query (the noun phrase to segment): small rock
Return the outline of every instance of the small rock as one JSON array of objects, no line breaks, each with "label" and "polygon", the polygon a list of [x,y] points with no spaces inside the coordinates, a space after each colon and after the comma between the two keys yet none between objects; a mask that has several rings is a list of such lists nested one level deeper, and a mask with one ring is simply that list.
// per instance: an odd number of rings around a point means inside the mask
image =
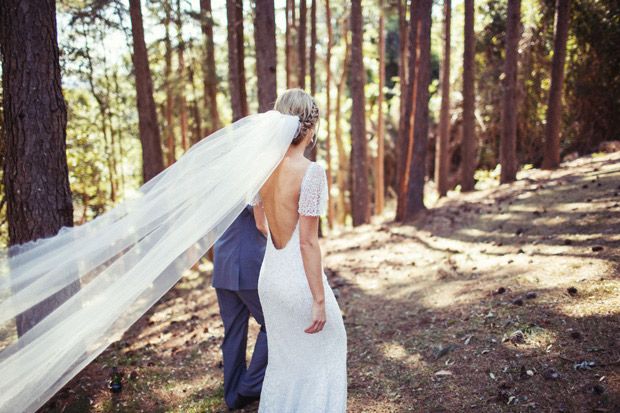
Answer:
[{"label": "small rock", "polygon": [[515,233],[518,236],[522,235],[524,231],[524,229],[522,228],[518,228]]},{"label": "small rock", "polygon": [[546,368],[542,373],[542,375],[545,379],[550,380],[554,380],[558,378],[559,376],[559,374],[552,368]]},{"label": "small rock", "polygon": [[519,306],[523,306],[524,303],[522,299],[519,298],[519,299],[514,300],[513,303],[514,305]]},{"label": "small rock", "polygon": [[523,254],[524,252],[524,250],[523,249],[519,249],[517,253],[519,254]]},{"label": "small rock", "polygon": [[592,248],[593,253],[594,252],[598,252],[603,250],[604,248],[602,246],[598,245],[594,246]]},{"label": "small rock", "polygon": [[500,295],[504,294],[505,292],[506,294],[506,288],[504,287],[499,287],[495,293],[495,294]]},{"label": "small rock", "polygon": [[592,202],[592,198],[587,198],[586,201],[588,202]]},{"label": "small rock", "polygon": [[564,245],[570,245],[572,244],[572,240],[568,239],[565,239],[564,241]]},{"label": "small rock", "polygon": [[574,287],[569,287],[567,290],[568,293],[572,296],[578,295],[577,294],[578,292],[576,288]]},{"label": "small rock", "polygon": [[533,299],[537,298],[537,294],[534,292],[529,292],[527,293],[526,294],[526,299]]},{"label": "small rock", "polygon": [[525,342],[525,337],[522,331],[518,330],[511,334],[509,338],[510,342],[516,345],[517,344],[524,344]]}]

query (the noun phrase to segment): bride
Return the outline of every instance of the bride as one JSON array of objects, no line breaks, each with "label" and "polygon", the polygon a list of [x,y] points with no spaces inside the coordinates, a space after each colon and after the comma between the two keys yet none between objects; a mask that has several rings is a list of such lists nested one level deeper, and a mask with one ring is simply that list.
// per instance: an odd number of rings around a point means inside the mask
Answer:
[{"label": "bride", "polygon": [[[327,199],[325,174],[320,166],[303,158],[303,149],[312,141],[319,113],[315,100],[301,90],[288,90],[279,98],[275,110],[242,119],[212,134],[195,145],[175,163],[145,184],[131,197],[110,211],[78,227],[64,227],[55,236],[11,247],[0,260],[0,412],[34,412],[121,335],[166,293],[207,251],[254,197],[258,205],[256,216],[268,227],[269,239],[259,281],[259,288],[268,334],[269,359],[260,407],[261,411],[346,411],[346,335],[337,303],[323,273],[317,237],[318,219]],[[14,319],[20,317],[32,321],[16,336]]]},{"label": "bride", "polygon": [[269,177],[253,201],[257,225],[267,222],[268,241],[258,283],[258,290],[267,329],[269,359],[262,389],[259,412],[346,412],[347,385],[346,378],[346,334],[340,310],[323,271],[318,236],[319,215],[324,213],[328,197],[325,170],[317,163],[308,161],[303,155],[305,147],[315,142],[315,130],[319,117],[317,101],[301,89],[291,89],[283,93],[276,102],[275,111],[300,117],[300,130],[292,141],[282,161]]}]

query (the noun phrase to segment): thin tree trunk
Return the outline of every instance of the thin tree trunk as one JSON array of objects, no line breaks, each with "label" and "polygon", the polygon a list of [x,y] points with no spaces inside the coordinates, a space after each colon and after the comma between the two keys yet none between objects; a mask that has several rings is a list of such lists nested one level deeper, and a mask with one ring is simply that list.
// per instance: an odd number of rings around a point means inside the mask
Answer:
[{"label": "thin tree trunk", "polygon": [[449,182],[449,172],[450,150],[449,148],[450,140],[450,43],[451,7],[451,0],[444,0],[443,20],[443,32],[442,36],[443,44],[443,62],[441,68],[441,79],[440,83],[441,93],[441,106],[440,111],[439,134],[436,144],[435,177],[438,192],[440,197],[447,194]]},{"label": "thin tree trunk", "polygon": [[[408,39],[409,35],[406,17],[407,9],[407,0],[398,0],[397,4],[399,31],[399,65],[398,70],[400,82],[399,115],[399,131],[403,128],[404,121],[406,117],[405,110],[405,97],[407,93],[407,76],[408,72],[407,68],[409,59],[408,54]],[[399,139],[401,138],[399,133]]]},{"label": "thin tree trunk", "polygon": [[426,157],[428,138],[429,96],[430,74],[430,53],[432,14],[432,0],[420,0],[420,17],[418,25],[418,46],[419,52],[416,62],[417,69],[416,73],[415,112],[413,127],[413,145],[411,155],[410,168],[405,216],[405,221],[413,218],[420,212],[426,209],[424,203],[424,194],[426,163]]},{"label": "thin tree trunk", "polygon": [[[61,227],[73,227],[73,210],[66,155],[66,132],[67,112],[62,92],[57,35],[55,0],[32,2],[26,6],[19,0],[3,0],[0,4],[0,48],[2,60],[4,167],[3,176],[7,210],[9,245],[15,245],[55,235]],[[16,317],[17,332],[20,337],[79,290],[79,279],[31,309]]]},{"label": "thin tree trunk", "polygon": [[410,17],[408,33],[408,56],[406,88],[404,99],[404,116],[400,122],[399,137],[398,142],[399,146],[398,155],[398,194],[396,220],[401,222],[406,220],[407,202],[407,197],[411,162],[413,146],[414,111],[417,92],[417,80],[419,66],[417,62],[419,58],[419,53],[417,45],[419,40],[418,29],[420,25],[420,1],[416,0],[412,0],[410,4]]},{"label": "thin tree trunk", "polygon": [[327,79],[326,82],[326,110],[325,114],[327,135],[326,138],[326,153],[327,171],[328,193],[328,210],[327,215],[329,228],[333,229],[334,211],[334,203],[331,195],[331,191],[333,175],[331,157],[331,100],[330,96],[331,88],[331,51],[333,44],[333,35],[331,17],[331,10],[329,0],[325,0],[326,16],[328,35],[328,42],[326,56]]},{"label": "thin tree trunk", "polygon": [[200,0],[200,4],[202,17],[202,30],[205,41],[205,52],[204,93],[205,107],[209,114],[209,127],[207,135],[214,131],[219,129],[220,125],[217,103],[217,75],[215,67],[214,45],[213,36],[213,21],[211,5],[211,0]]},{"label": "thin tree trunk", "polygon": [[[121,190],[124,195],[125,191],[125,185],[124,164],[123,139],[123,123],[122,118],[117,112],[117,117],[118,129],[117,127],[118,138],[119,160],[121,184]],[[121,98],[120,87],[118,77],[118,71],[115,71],[114,74],[115,90],[116,94],[116,104],[120,109],[122,99]]]},{"label": "thin tree trunk", "polygon": [[465,0],[464,4],[465,12],[464,32],[463,83],[463,136],[461,160],[462,170],[461,183],[462,191],[466,192],[474,190],[474,175],[476,167],[475,154],[476,141],[475,132],[475,46],[474,19],[474,0]]},{"label": "thin tree trunk", "polygon": [[258,83],[258,90],[259,112],[265,112],[272,109],[277,97],[276,71],[277,63],[275,20],[274,0],[256,0],[254,28],[256,55],[256,67]]},{"label": "thin tree trunk", "polygon": [[139,120],[139,128],[142,147],[143,171],[143,179],[145,183],[164,169],[161,141],[155,103],[153,97],[153,87],[144,35],[140,0],[130,0],[130,13],[132,26],[133,44],[133,59],[136,79],[137,101]]},{"label": "thin tree trunk", "polygon": [[349,168],[349,162],[342,138],[342,125],[341,119],[342,115],[341,106],[342,97],[344,93],[351,55],[346,24],[342,22],[342,32],[341,36],[345,43],[345,53],[341,76],[338,85],[337,91],[335,113],[336,117],[335,122],[335,136],[338,152],[338,172],[336,178],[336,182],[339,190],[339,194],[337,202],[337,216],[339,225],[344,225],[348,208],[346,195],[349,179],[348,180]]},{"label": "thin tree trunk", "polygon": [[286,0],[286,7],[285,11],[286,17],[285,49],[286,57],[285,63],[286,67],[286,86],[289,90],[292,86],[292,57],[291,50],[292,36],[291,13],[291,9],[294,5],[291,0]]},{"label": "thin tree trunk", "polygon": [[191,101],[191,109],[193,120],[193,129],[192,138],[190,143],[192,146],[198,142],[203,138],[200,112],[198,96],[197,90],[195,82],[195,57],[192,57],[192,62],[188,69],[188,79],[190,84],[192,88],[193,99]]},{"label": "thin tree trunk", "polygon": [[165,18],[164,23],[165,33],[164,37],[165,53],[165,58],[164,79],[166,91],[166,104],[165,108],[166,116],[166,137],[165,135],[167,158],[167,166],[172,165],[175,161],[175,146],[174,123],[174,97],[172,83],[172,46],[170,34],[171,14],[171,5],[166,0],[163,4],[165,11]]},{"label": "thin tree trunk", "polygon": [[302,89],[306,89],[306,52],[307,30],[307,0],[300,0],[300,8],[298,32],[298,87]]},{"label": "thin tree trunk", "polygon": [[556,0],[555,20],[554,31],[554,48],[552,64],[551,82],[548,99],[548,105],[546,119],[544,158],[542,167],[545,169],[557,169],[560,163],[560,139],[559,139],[561,116],[562,100],[562,93],[564,78],[564,69],[566,54],[566,44],[568,35],[571,0]]},{"label": "thin tree trunk", "polygon": [[184,58],[185,44],[182,33],[182,12],[180,0],[177,0],[177,17],[176,21],[178,46],[178,86],[177,90],[178,94],[179,109],[179,113],[181,129],[181,140],[182,148],[184,152],[189,149],[188,126],[188,122],[187,105],[185,95],[185,87],[187,80],[185,74],[185,60]]},{"label": "thin tree trunk", "polygon": [[518,61],[518,46],[520,35],[520,16],[521,0],[508,0],[505,59],[504,68],[504,80],[503,85],[504,89],[502,113],[502,125],[500,143],[500,158],[501,168],[500,183],[508,183],[516,180],[516,156],[517,122],[517,83]]},{"label": "thin tree trunk", "polygon": [[247,115],[247,101],[245,89],[244,60],[243,39],[242,0],[227,0],[228,38],[229,78],[229,86],[231,98],[231,104],[233,115],[233,122],[238,120]]},{"label": "thin tree trunk", "polygon": [[[309,63],[310,85],[310,94],[315,97],[316,91],[316,49],[317,43],[316,20],[316,16],[317,0],[312,0],[311,7],[311,19],[310,17],[311,33],[310,58]],[[309,157],[312,161],[316,161],[317,157],[318,144],[312,147],[310,151]]]},{"label": "thin tree trunk", "polygon": [[377,155],[375,171],[375,186],[376,190],[375,199],[375,211],[377,215],[383,214],[384,200],[384,123],[383,106],[385,82],[385,52],[384,13],[383,1],[380,1],[379,39],[379,93],[377,102],[378,108],[378,116],[377,135],[378,139],[377,148]]},{"label": "thin tree trunk", "polygon": [[365,97],[364,93],[365,77],[365,70],[363,62],[363,28],[361,0],[352,0],[351,17],[350,22],[352,35],[350,76],[351,80],[350,92],[352,101],[351,120],[351,160],[352,186],[351,197],[353,226],[358,226],[369,222],[369,201],[367,151],[365,116]]}]

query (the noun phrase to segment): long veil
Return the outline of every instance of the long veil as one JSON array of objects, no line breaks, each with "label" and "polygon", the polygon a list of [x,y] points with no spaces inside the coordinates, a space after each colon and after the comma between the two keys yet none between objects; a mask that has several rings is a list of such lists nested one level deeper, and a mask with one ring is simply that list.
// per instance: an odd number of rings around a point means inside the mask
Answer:
[{"label": "long veil", "polygon": [[[61,229],[56,236],[13,247],[0,262],[0,343],[14,328],[15,317],[27,315],[35,321],[20,338],[7,339],[10,343],[0,354],[0,412],[35,411],[84,367],[114,341],[178,281],[185,271],[192,267],[234,220],[282,159],[299,126],[299,118],[271,111],[247,117],[203,139],[176,162],[140,188],[135,195],[105,214],[79,227]],[[74,294],[47,315],[49,300],[70,289],[76,290]]]}]

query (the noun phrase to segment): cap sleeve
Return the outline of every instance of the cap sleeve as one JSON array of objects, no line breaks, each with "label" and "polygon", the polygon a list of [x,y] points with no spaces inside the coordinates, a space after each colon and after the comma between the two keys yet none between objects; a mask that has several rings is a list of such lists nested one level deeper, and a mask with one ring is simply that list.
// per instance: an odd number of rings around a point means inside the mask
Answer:
[{"label": "cap sleeve", "polygon": [[318,163],[312,163],[309,167],[303,179],[300,191],[299,206],[298,211],[300,215],[309,216],[317,216],[324,215],[327,205],[328,200],[327,181],[325,170]]},{"label": "cap sleeve", "polygon": [[260,191],[256,193],[252,200],[251,206],[262,206],[262,201],[260,193]]}]

